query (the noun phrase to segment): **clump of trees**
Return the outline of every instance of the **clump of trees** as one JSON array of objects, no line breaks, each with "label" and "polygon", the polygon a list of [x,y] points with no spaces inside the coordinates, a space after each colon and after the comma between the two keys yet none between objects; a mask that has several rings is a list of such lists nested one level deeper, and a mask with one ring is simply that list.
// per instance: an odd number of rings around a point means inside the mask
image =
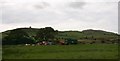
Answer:
[{"label": "clump of trees", "polygon": [[57,35],[57,30],[56,32],[53,28],[49,27],[47,27],[43,28],[39,29],[39,30],[35,36],[33,37],[29,36],[28,33],[21,29],[19,29],[11,30],[10,33],[8,33],[6,37],[3,38],[3,40],[2,44],[5,45],[10,45],[23,44],[31,44],[41,41],[49,41],[54,40],[55,36],[56,33]]},{"label": "clump of trees", "polygon": [[18,29],[14,29],[16,30],[11,30],[9,34],[5,37],[4,36],[2,44],[5,45],[3,44],[8,44],[13,45],[20,44],[33,43],[33,40],[29,39],[29,37],[27,33],[22,30]]},{"label": "clump of trees", "polygon": [[53,28],[49,27],[44,27],[46,28],[41,28],[37,33],[35,37],[36,40],[38,40],[38,42],[41,41],[53,41],[55,37],[56,33],[57,35],[57,30],[56,32]]}]

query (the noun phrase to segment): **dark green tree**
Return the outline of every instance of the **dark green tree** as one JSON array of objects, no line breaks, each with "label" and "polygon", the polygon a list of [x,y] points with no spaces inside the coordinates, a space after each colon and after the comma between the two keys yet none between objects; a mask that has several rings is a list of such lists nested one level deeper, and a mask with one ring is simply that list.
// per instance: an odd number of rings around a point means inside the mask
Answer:
[{"label": "dark green tree", "polygon": [[44,27],[46,28],[41,28],[38,32],[36,36],[36,40],[37,39],[40,41],[44,41],[42,40],[46,41],[53,40],[55,36],[55,32],[53,28],[49,27]]},{"label": "dark green tree", "polygon": [[3,44],[20,44],[33,43],[33,42],[29,37],[27,33],[20,29],[14,29],[16,30],[11,30],[9,34],[3,39]]}]

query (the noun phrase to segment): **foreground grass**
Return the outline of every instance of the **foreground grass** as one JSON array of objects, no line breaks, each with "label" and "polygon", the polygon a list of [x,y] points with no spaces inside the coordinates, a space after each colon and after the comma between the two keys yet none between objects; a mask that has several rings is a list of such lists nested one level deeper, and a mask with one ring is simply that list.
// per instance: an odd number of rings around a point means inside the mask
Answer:
[{"label": "foreground grass", "polygon": [[117,59],[118,57],[118,45],[112,44],[81,44],[83,45],[77,44],[79,45],[59,45],[43,46],[31,46],[15,45],[7,45],[3,46],[3,59]]}]

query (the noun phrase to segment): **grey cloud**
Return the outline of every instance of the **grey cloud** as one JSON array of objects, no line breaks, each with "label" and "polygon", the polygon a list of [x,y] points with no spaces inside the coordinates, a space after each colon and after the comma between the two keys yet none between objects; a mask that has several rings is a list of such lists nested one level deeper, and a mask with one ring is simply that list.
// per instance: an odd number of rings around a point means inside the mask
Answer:
[{"label": "grey cloud", "polygon": [[[117,15],[116,9],[113,7],[117,7],[115,6],[111,6],[115,4],[111,4],[110,2],[110,5],[106,3],[102,3],[102,5],[101,7],[101,3],[94,3],[90,4],[85,2],[74,1],[76,2],[68,2],[64,4],[63,2],[63,6],[64,5],[63,7],[61,3],[53,4],[53,5],[48,2],[42,2],[34,3],[32,4],[34,5],[30,6],[31,10],[27,9],[27,7],[22,8],[18,9],[16,9],[20,7],[14,7],[10,8],[8,5],[7,7],[3,9],[3,24],[20,24],[24,25],[29,24],[33,26],[42,26],[42,25],[46,26],[51,25],[52,27],[54,26],[59,29],[61,28],[63,30],[68,28],[71,29],[78,29],[78,27],[89,28],[89,27],[92,28],[98,28],[110,30],[116,31],[117,28],[116,27],[117,20],[116,17],[117,19],[116,13]],[[43,10],[38,10],[40,9],[45,9]],[[114,28],[116,29],[113,29]]]},{"label": "grey cloud", "polygon": [[39,9],[43,9],[49,6],[50,6],[50,4],[46,2],[40,2],[40,3],[33,6],[34,8]]},{"label": "grey cloud", "polygon": [[71,2],[69,5],[69,7],[74,8],[78,8],[82,9],[86,4],[86,2]]},{"label": "grey cloud", "polygon": [[8,24],[21,23],[34,23],[32,22],[36,23],[40,22],[43,23],[47,23],[48,19],[49,21],[49,23],[56,22],[54,20],[60,19],[61,17],[56,14],[57,13],[47,11],[43,11],[37,12],[37,14],[33,12],[29,11],[19,10],[21,11],[15,10],[8,10],[4,9],[3,14],[3,22],[4,24]]}]

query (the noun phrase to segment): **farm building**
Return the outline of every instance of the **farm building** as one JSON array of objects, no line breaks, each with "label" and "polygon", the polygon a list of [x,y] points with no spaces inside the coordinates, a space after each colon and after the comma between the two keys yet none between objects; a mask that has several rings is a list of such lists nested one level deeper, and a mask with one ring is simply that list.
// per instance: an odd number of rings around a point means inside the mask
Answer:
[{"label": "farm building", "polygon": [[58,42],[62,45],[66,45],[73,44],[77,44],[78,43],[77,39],[74,39],[68,38],[64,40],[61,40]]},{"label": "farm building", "polygon": [[69,38],[65,40],[65,43],[68,44],[77,44],[78,43],[77,39],[71,39]]},{"label": "farm building", "polygon": [[54,42],[50,41],[40,41],[35,44],[39,45],[54,45]]}]

